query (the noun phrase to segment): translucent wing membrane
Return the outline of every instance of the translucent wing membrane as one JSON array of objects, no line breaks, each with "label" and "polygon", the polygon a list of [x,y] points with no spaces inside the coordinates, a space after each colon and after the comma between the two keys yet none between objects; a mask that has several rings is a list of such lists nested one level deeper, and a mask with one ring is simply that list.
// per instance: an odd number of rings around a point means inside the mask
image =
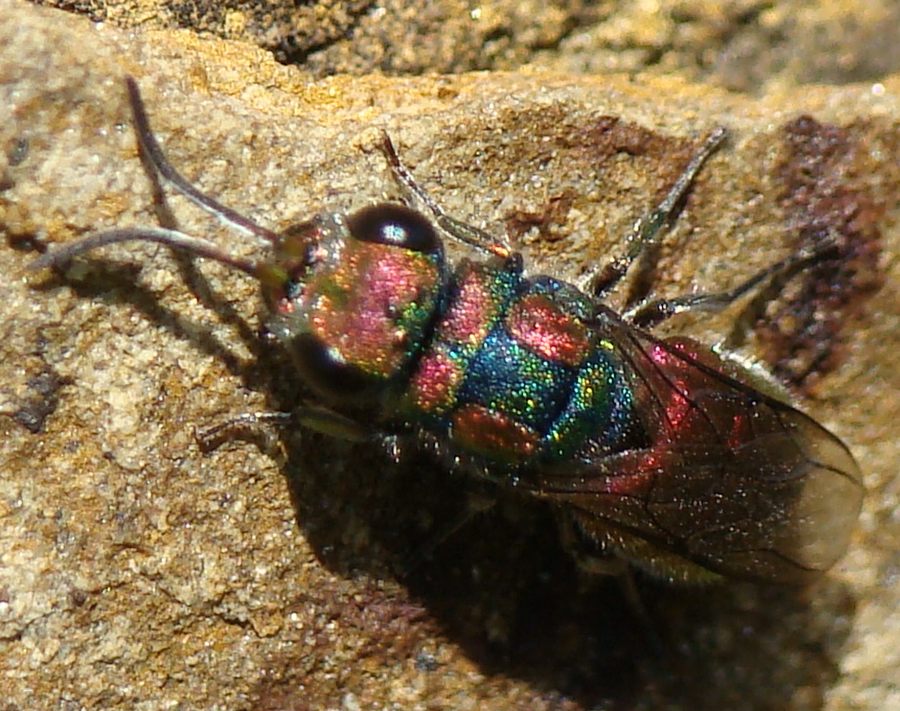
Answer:
[{"label": "translucent wing membrane", "polygon": [[798,584],[830,568],[843,553],[860,510],[863,492],[859,470],[849,451],[838,439],[807,416],[732,377],[737,369],[687,339],[662,341],[617,320],[610,323],[611,336],[632,374],[638,398],[644,403],[648,446],[537,472],[529,484],[538,494],[567,506],[588,536],[666,577],[697,578],[696,569],[732,577]]}]

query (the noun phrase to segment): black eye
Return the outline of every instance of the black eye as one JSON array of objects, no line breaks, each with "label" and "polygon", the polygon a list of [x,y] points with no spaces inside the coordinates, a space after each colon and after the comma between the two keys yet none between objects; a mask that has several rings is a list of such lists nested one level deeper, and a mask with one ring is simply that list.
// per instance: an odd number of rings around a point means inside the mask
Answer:
[{"label": "black eye", "polygon": [[441,243],[430,222],[421,214],[402,205],[389,203],[380,203],[360,210],[347,217],[347,222],[351,235],[359,240],[400,247],[424,253],[434,253],[440,251]]},{"label": "black eye", "polygon": [[296,363],[307,382],[321,393],[331,398],[344,399],[364,395],[373,384],[373,380],[357,367],[347,364],[336,359],[328,347],[315,337],[309,334],[302,334],[293,339],[292,346]]}]

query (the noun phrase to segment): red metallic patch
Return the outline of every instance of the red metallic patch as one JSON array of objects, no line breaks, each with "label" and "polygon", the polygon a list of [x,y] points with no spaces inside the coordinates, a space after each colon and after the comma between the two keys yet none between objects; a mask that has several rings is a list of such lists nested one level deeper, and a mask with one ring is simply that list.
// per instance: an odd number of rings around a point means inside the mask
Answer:
[{"label": "red metallic patch", "polygon": [[[665,348],[661,346],[654,346],[649,352],[650,358],[667,372],[668,386],[668,399],[664,404],[665,418],[670,428],[674,431],[689,425],[694,411],[693,404],[682,394],[691,392],[692,383],[684,377],[688,374],[686,363],[673,355]],[[696,356],[693,352],[689,351],[686,344],[674,341],[668,344],[677,350],[681,351],[690,356]]]},{"label": "red metallic patch", "polygon": [[580,365],[589,353],[590,343],[588,330],[579,320],[561,310],[544,294],[533,294],[524,297],[511,308],[507,316],[506,323],[507,329],[515,340],[546,360],[574,367]]},{"label": "red metallic patch", "polygon": [[441,336],[448,341],[453,341],[469,347],[476,348],[484,341],[497,310],[497,305],[491,293],[489,282],[483,273],[470,269],[461,277],[458,293],[446,315],[441,328]]},{"label": "red metallic patch", "polygon": [[536,453],[540,438],[536,431],[500,413],[480,405],[470,404],[461,408],[454,413],[451,437],[459,445],[469,450],[501,461],[516,462],[532,456]]},{"label": "red metallic patch", "polygon": [[454,403],[456,391],[463,379],[464,373],[461,367],[450,358],[446,353],[439,351],[431,351],[422,357],[418,368],[411,381],[409,398],[417,409],[434,414],[441,414],[451,407]]},{"label": "red metallic patch", "polygon": [[[663,475],[668,458],[664,446],[639,455],[629,461],[629,466],[623,468],[623,473],[606,478],[605,486],[601,487],[602,491],[621,496],[640,496],[646,494],[658,476]],[[630,468],[631,472],[626,473]]]},{"label": "red metallic patch", "polygon": [[[651,356],[654,361],[666,368],[673,378],[673,383],[678,390],[685,392],[696,392],[704,390],[705,377],[683,361],[674,357],[662,348],[656,348]],[[690,358],[726,375],[736,376],[730,364],[722,360],[712,352],[701,347],[686,337],[673,337],[666,340],[667,345]],[[733,450],[737,450],[753,439],[753,423],[745,412],[736,412],[730,418],[728,431],[723,431],[724,442]],[[698,416],[694,409],[689,410],[687,399],[674,393],[666,408],[667,415],[674,425],[691,425]]]}]

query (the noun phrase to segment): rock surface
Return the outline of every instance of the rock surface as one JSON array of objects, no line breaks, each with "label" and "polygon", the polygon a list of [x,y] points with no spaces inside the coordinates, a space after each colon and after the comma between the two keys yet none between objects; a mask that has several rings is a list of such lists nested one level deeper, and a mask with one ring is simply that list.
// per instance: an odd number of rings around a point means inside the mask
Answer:
[{"label": "rock surface", "polygon": [[751,92],[812,82],[835,84],[875,80],[900,70],[900,6],[893,0],[841,0],[824,3],[801,0],[733,0],[727,3],[709,0],[665,0],[659,2],[560,0],[434,0],[304,0],[45,0],[39,4],[53,5],[122,27],[150,29],[186,28],[224,38],[246,41],[271,50],[281,62],[297,64],[318,75],[382,72],[392,74],[515,69],[525,64],[569,73],[646,72],[663,75],[673,73],[736,90]]},{"label": "rock surface", "polygon": [[[60,708],[327,709],[576,709],[589,708],[880,709],[900,706],[896,674],[900,664],[898,464],[900,305],[900,77],[747,98],[665,76],[576,76],[540,71],[415,78],[337,76],[318,80],[248,44],[200,38],[186,31],[125,31],[13,0],[0,0],[0,266],[9,286],[1,306],[0,421],[0,684],[5,709]],[[704,131],[725,123],[733,139],[704,171],[663,251],[657,282],[662,294],[721,288],[796,249],[803,236],[823,230],[845,238],[847,270],[814,276],[798,293],[813,294],[812,323],[834,316],[825,332],[783,325],[775,337],[760,331],[747,350],[793,367],[800,405],[845,440],[861,462],[870,493],[850,552],[828,577],[804,592],[740,584],[685,590],[641,580],[641,592],[665,652],[658,658],[614,585],[580,577],[561,547],[549,512],[529,502],[503,499],[415,566],[415,552],[462,507],[474,485],[415,454],[398,467],[376,449],[295,431],[262,443],[239,441],[203,454],[193,431],[243,412],[289,408],[302,391],[282,354],[258,341],[262,307],[252,283],[215,265],[192,263],[150,246],[109,248],[59,274],[26,275],[25,266],[42,249],[113,225],[156,224],[149,183],[138,159],[122,79],[126,73],[139,79],[155,130],[173,162],[203,189],[268,226],[282,228],[321,210],[346,211],[397,194],[375,145],[380,127],[388,129],[419,179],[452,214],[510,237],[536,271],[570,279],[614,252],[631,223],[665,190]],[[248,255],[257,248],[175,197],[170,202],[182,228]],[[673,323],[713,342],[730,331],[727,315]],[[821,346],[830,354],[820,365],[807,355]]]}]

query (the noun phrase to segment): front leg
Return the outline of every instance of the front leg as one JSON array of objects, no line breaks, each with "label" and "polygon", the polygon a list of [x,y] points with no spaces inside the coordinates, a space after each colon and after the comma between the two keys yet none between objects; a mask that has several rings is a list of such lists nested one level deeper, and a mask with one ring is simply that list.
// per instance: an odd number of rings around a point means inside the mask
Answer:
[{"label": "front leg", "polygon": [[235,440],[251,440],[257,442],[265,452],[271,453],[276,450],[273,434],[273,427],[297,426],[350,442],[374,441],[387,443],[393,439],[388,435],[377,431],[351,418],[319,405],[301,405],[289,412],[271,411],[239,414],[215,425],[196,430],[195,436],[201,449],[206,452],[212,451],[226,443]]},{"label": "front leg", "polygon": [[380,149],[385,157],[398,184],[407,193],[407,197],[424,205],[432,214],[436,222],[447,235],[486,254],[506,258],[510,257],[512,251],[508,245],[481,229],[448,215],[443,209],[416,180],[412,173],[401,161],[388,134],[383,131]]}]

